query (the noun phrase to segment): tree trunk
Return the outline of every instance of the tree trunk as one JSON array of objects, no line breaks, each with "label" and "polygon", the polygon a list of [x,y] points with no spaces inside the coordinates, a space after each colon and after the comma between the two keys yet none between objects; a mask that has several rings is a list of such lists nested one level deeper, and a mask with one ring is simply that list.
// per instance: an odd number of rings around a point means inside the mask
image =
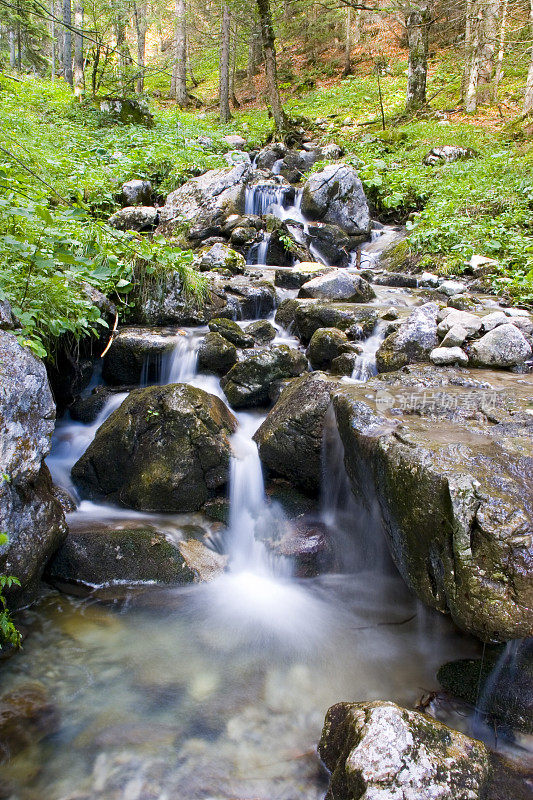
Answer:
[{"label": "tree trunk", "polygon": [[361,38],[361,16],[362,12],[360,8],[356,10],[355,21],[355,31],[352,32],[353,43],[356,44],[360,42]]},{"label": "tree trunk", "polygon": [[51,81],[53,85],[55,83],[56,71],[56,38],[55,15],[55,5],[54,0],[52,0],[51,5],[51,18],[50,22],[51,26],[51,30],[50,34],[51,38]]},{"label": "tree trunk", "polygon": [[186,4],[185,0],[176,0],[175,9],[176,16],[175,35],[175,56],[172,79],[171,90],[171,94],[176,100],[178,104],[181,108],[185,108],[189,101],[186,83],[187,71],[187,47],[186,24]]},{"label": "tree trunk", "polygon": [[468,75],[466,84],[465,101],[465,112],[470,113],[475,112],[477,107],[477,92],[479,69],[481,28],[482,18],[482,12],[480,0],[471,0],[470,15],[470,55],[468,67]]},{"label": "tree trunk", "polygon": [[222,10],[222,18],[221,41],[219,68],[219,90],[220,112],[220,121],[224,124],[228,123],[231,117],[229,101],[230,89],[230,50],[231,28],[231,17],[228,5],[224,2]]},{"label": "tree trunk", "polygon": [[464,102],[466,98],[467,87],[470,79],[470,70],[472,54],[471,44],[472,42],[472,0],[467,0],[465,16],[465,29],[464,52],[464,65],[461,89],[461,100]]},{"label": "tree trunk", "polygon": [[83,35],[84,13],[83,0],[76,0],[74,21],[76,30],[74,42],[74,91],[76,96],[82,96],[84,89],[84,61],[83,48],[84,50]]},{"label": "tree trunk", "polygon": [[71,14],[71,0],[63,0],[63,21],[64,25],[63,42],[63,64],[65,80],[72,86],[73,84],[72,59],[72,42],[71,25],[72,21]]},{"label": "tree trunk", "polygon": [[406,8],[405,21],[409,51],[408,76],[408,83],[406,99],[406,111],[413,111],[426,105],[427,64],[429,44],[430,9],[427,0],[420,0],[420,2],[412,3]]},{"label": "tree trunk", "polygon": [[261,39],[261,31],[259,26],[255,23],[254,23],[251,30],[249,42],[247,73],[247,78],[250,82],[257,73],[259,65],[261,61],[262,48]]},{"label": "tree trunk", "polygon": [[240,105],[235,92],[235,82],[237,66],[237,53],[238,47],[237,26],[235,21],[232,26],[231,62],[229,85],[229,93],[230,101],[234,108],[239,108]]},{"label": "tree trunk", "polygon": [[263,48],[265,63],[265,70],[267,82],[270,104],[275,126],[275,130],[278,135],[282,135],[287,127],[287,119],[282,104],[278,86],[275,41],[270,4],[270,0],[257,0],[257,3],[261,26]]},{"label": "tree trunk", "polygon": [[347,76],[351,74],[352,70],[351,63],[351,9],[350,5],[346,9],[346,30],[345,43],[344,64],[343,75]]},{"label": "tree trunk", "polygon": [[146,43],[147,21],[147,5],[146,1],[137,2],[134,0],[134,19],[136,32],[137,52],[137,65],[138,75],[136,83],[136,90],[138,94],[143,94],[144,86],[145,51]]},{"label": "tree trunk", "polygon": [[499,46],[496,73],[494,83],[494,100],[497,100],[498,90],[501,80],[503,72],[503,63],[505,52],[505,47],[507,28],[507,22],[508,0],[503,0],[502,16],[501,17]]},{"label": "tree trunk", "polygon": [[498,20],[501,0],[485,0],[482,16],[482,30],[480,42],[479,67],[478,78],[478,102],[491,102],[493,95],[493,84],[495,73],[495,59],[498,36]]},{"label": "tree trunk", "polygon": [[[529,114],[533,113],[533,45],[531,51],[531,59],[528,74],[525,94],[523,110],[525,114]],[[531,0],[530,23],[532,37],[533,39],[533,0]]]},{"label": "tree trunk", "polygon": [[16,34],[15,30],[10,28],[8,33],[9,41],[9,53],[10,55],[9,60],[11,69],[15,69],[17,65],[16,44]]}]

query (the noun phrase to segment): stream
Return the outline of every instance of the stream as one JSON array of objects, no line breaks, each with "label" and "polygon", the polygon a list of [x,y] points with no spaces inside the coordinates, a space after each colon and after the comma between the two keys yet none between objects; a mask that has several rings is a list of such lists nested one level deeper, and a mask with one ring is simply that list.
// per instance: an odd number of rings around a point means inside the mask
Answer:
[{"label": "stream", "polygon": [[[389,699],[412,708],[422,695],[437,689],[436,670],[446,660],[480,655],[480,643],[458,630],[448,618],[424,608],[405,587],[389,558],[377,518],[357,506],[347,482],[341,445],[331,425],[327,426],[323,450],[323,483],[316,514],[332,533],[339,557],[336,572],[302,580],[293,576],[288,562],[272,555],[261,541],[261,532],[280,524],[285,510],[268,498],[253,433],[266,417],[266,410],[235,412],[240,427],[234,436],[230,480],[230,520],[223,542],[229,557],[229,571],[211,583],[169,588],[157,586],[98,587],[88,596],[74,597],[51,590],[21,617],[26,636],[23,657],[6,662],[2,670],[4,691],[37,680],[51,696],[58,719],[56,731],[16,757],[2,769],[13,800],[224,800],[318,800],[324,796],[328,778],[315,753],[327,707],[341,700]],[[221,527],[198,514],[169,515],[140,513],[84,500],[69,517],[69,523],[139,520],[152,523],[174,540],[187,537],[193,528],[219,543]],[[56,483],[74,493],[69,470],[90,443],[100,425],[128,395],[115,392],[93,425],[83,425],[66,417],[58,422],[48,463]],[[205,328],[186,328],[178,338],[172,354],[146,370],[140,383],[150,383],[155,371],[159,383],[186,382],[225,399],[217,377],[197,373],[197,350]],[[296,198],[286,207],[284,192],[270,188],[247,197],[249,213],[270,213],[305,224]],[[385,334],[380,324],[363,346],[351,379],[360,382],[375,374],[375,353]],[[408,290],[379,287],[377,303],[407,309],[417,300]],[[268,235],[249,255],[248,262],[267,277]],[[387,230],[378,233],[360,260],[366,265],[378,263],[380,238],[388,240]],[[290,333],[277,326],[276,343],[302,347]],[[97,376],[87,391],[103,381]],[[285,289],[280,297],[296,295]]]}]

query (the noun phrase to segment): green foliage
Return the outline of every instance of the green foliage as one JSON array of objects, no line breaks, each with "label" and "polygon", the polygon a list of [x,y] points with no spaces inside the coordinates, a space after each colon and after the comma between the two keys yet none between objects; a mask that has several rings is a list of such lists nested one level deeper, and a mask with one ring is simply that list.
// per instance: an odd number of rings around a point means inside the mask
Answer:
[{"label": "green foliage", "polygon": [[[12,576],[0,575],[0,651],[4,645],[9,645],[15,647],[20,647],[22,639],[21,635],[15,626],[8,610],[6,600],[4,596],[4,590],[16,586],[20,586],[20,581],[16,578]],[[0,547],[5,546],[8,542],[8,536],[4,533],[0,533]]]}]

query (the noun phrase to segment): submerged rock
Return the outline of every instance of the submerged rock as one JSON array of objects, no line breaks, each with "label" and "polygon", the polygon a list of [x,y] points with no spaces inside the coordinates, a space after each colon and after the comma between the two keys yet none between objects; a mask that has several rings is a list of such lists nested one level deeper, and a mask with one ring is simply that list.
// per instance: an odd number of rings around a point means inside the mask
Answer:
[{"label": "submerged rock", "polygon": [[323,373],[315,372],[300,377],[290,383],[284,391],[253,437],[257,443],[262,463],[276,474],[287,478],[295,485],[308,490],[316,490],[320,487],[321,473],[321,459],[324,419],[331,400],[332,389],[337,385]]},{"label": "submerged rock", "polygon": [[371,226],[369,210],[362,184],[355,169],[346,165],[329,165],[319,172],[313,173],[304,184],[302,200],[302,212],[310,218],[337,225],[351,235],[368,234]]},{"label": "submerged rock", "polygon": [[388,372],[399,369],[407,364],[422,361],[428,361],[431,353],[438,346],[437,329],[437,319],[438,307],[436,303],[428,303],[415,309],[397,331],[389,335],[381,344],[376,354],[376,363],[379,372]]},{"label": "submerged rock", "polygon": [[197,511],[215,492],[223,490],[227,484],[230,453],[229,437],[236,429],[236,420],[220,399],[201,390],[182,384],[135,389],[118,409],[99,428],[92,443],[72,469],[73,480],[88,497],[103,497],[110,501],[141,510],[166,511]]},{"label": "submerged rock", "polygon": [[501,389],[501,377],[495,387],[449,368],[410,367],[408,372],[373,379],[361,387],[344,387],[335,393],[334,406],[345,453],[345,461],[355,495],[361,499],[377,497],[392,556],[405,581],[429,607],[450,612],[456,624],[486,641],[499,641],[533,635],[533,589],[530,576],[533,559],[533,457],[531,451],[533,420],[527,409],[533,383],[530,377],[510,383],[508,392]]},{"label": "submerged rock", "polygon": [[370,284],[360,276],[349,273],[340,269],[317,277],[303,284],[299,293],[300,297],[312,298],[335,301],[366,303],[375,298],[375,293]]},{"label": "submerged rock", "polygon": [[58,730],[60,722],[58,713],[46,691],[45,687],[39,683],[34,682],[19,684],[16,688],[0,697],[0,762],[9,761],[26,748],[37,743],[45,737]]},{"label": "submerged rock", "polygon": [[362,703],[339,703],[328,710],[319,746],[319,755],[332,774],[326,800],[442,800],[481,800],[485,797],[491,773],[488,751],[482,743],[455,731],[426,715],[405,709],[391,702],[377,701]]},{"label": "submerged rock", "polygon": [[273,382],[283,379],[296,377],[307,370],[307,360],[303,353],[286,345],[280,345],[269,349],[261,349],[245,356],[243,360],[234,365],[227,375],[221,380],[221,385],[230,405],[235,408],[241,408],[268,404],[270,387]]},{"label": "submerged rock", "polygon": [[14,335],[0,330],[0,532],[7,534],[9,541],[0,547],[0,574],[13,575],[21,581],[21,588],[13,587],[11,594],[28,596],[34,592],[46,563],[66,536],[66,526],[62,507],[54,494],[50,474],[44,460],[50,450],[50,443],[55,421],[55,408],[44,364],[27,349],[22,347]]}]

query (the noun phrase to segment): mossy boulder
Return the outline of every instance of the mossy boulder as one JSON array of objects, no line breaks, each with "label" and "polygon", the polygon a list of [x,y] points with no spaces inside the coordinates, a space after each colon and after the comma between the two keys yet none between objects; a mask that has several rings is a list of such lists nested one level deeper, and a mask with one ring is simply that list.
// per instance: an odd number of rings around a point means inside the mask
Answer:
[{"label": "mossy boulder", "polygon": [[103,363],[102,374],[105,381],[114,386],[139,385],[142,376],[148,381],[155,381],[159,379],[161,370],[161,359],[172,352],[180,338],[174,329],[156,328],[128,327],[119,331],[104,358]]},{"label": "mossy boulder", "polygon": [[291,289],[299,289],[302,285],[315,278],[330,272],[333,268],[318,262],[303,262],[291,268],[278,269],[275,273],[275,285],[282,288]]},{"label": "mossy boulder", "polygon": [[216,492],[223,491],[227,485],[230,454],[229,436],[236,430],[236,420],[220,399],[201,390],[181,383],[134,390],[123,403],[99,428],[92,443],[72,469],[72,478],[86,496],[104,498],[109,501],[141,510],[164,511],[196,511]]},{"label": "mossy boulder", "polygon": [[315,331],[319,328],[337,328],[342,331],[349,332],[352,338],[365,338],[371,334],[377,321],[377,311],[372,308],[350,303],[334,303],[312,300],[300,300],[294,312],[294,325],[298,335],[302,341],[307,344]]},{"label": "mossy boulder", "polygon": [[348,339],[347,335],[336,328],[319,328],[313,334],[307,350],[307,355],[311,364],[314,369],[327,369],[331,366],[331,362],[340,355],[351,350],[353,346]]},{"label": "mossy boulder", "polygon": [[293,484],[306,490],[316,491],[319,487],[321,476],[321,460],[324,419],[330,405],[332,391],[337,384],[321,372],[314,372],[300,377],[290,383],[255,434],[254,438],[258,445],[261,462],[274,473],[289,479]]},{"label": "mossy boulder", "polygon": [[491,776],[489,753],[482,743],[456,731],[426,715],[400,707],[391,702],[377,701],[358,703],[338,703],[328,710],[318,750],[321,758],[332,775],[325,800],[361,800],[372,797],[376,800],[394,800],[402,798],[437,798],[444,800],[484,800]]},{"label": "mossy boulder", "polygon": [[226,374],[237,361],[237,351],[236,347],[220,334],[215,332],[210,332],[205,336],[198,353],[198,363],[199,369],[221,375]]},{"label": "mossy boulder", "polygon": [[362,386],[345,386],[336,392],[333,401],[352,489],[362,503],[378,502],[391,552],[402,577],[424,603],[441,611],[449,611],[458,626],[487,641],[500,641],[533,635],[533,585],[531,579],[533,523],[532,495],[533,456],[531,450],[533,420],[528,410],[533,384],[531,375],[518,382],[509,374],[507,389],[501,372],[496,385],[474,380],[469,374],[450,368],[410,366],[408,371],[374,378]]},{"label": "mossy boulder", "polygon": [[276,337],[277,333],[276,328],[267,320],[258,320],[246,326],[245,331],[246,334],[251,336],[257,344],[265,345],[272,341]]},{"label": "mossy boulder", "polygon": [[245,257],[226,245],[219,242],[211,246],[203,248],[199,253],[196,259],[197,266],[200,271],[225,271],[235,275],[244,273],[246,266]]},{"label": "mossy boulder", "polygon": [[222,318],[214,318],[209,322],[208,326],[211,332],[217,333],[223,337],[237,348],[252,348],[255,342],[254,337],[247,333],[233,320]]},{"label": "mossy boulder", "polygon": [[227,375],[221,380],[221,385],[231,406],[237,408],[260,406],[268,403],[270,387],[273,382],[282,379],[295,377],[307,370],[307,360],[304,354],[297,350],[286,345],[281,345],[268,349],[261,349],[245,356],[243,360],[233,366]]}]

